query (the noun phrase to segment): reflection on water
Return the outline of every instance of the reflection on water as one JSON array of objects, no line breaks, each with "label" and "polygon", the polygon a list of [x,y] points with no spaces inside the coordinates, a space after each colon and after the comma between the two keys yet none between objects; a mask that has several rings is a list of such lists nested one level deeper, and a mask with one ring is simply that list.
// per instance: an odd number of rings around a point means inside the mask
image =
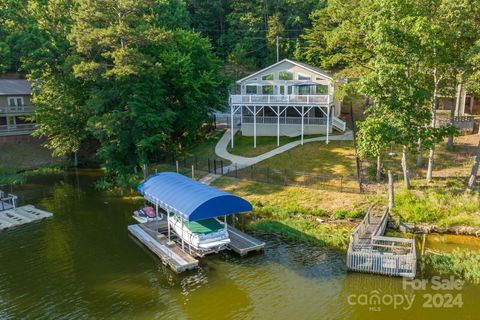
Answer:
[{"label": "reflection on water", "polygon": [[54,213],[54,218],[0,233],[0,319],[17,318],[75,319],[79,318],[152,319],[376,319],[384,318],[400,319],[418,315],[440,319],[474,319],[477,301],[480,296],[479,286],[467,285],[462,291],[464,307],[460,309],[423,308],[423,294],[431,292],[408,289],[406,294],[415,295],[415,302],[410,310],[396,310],[390,305],[383,305],[378,308],[348,302],[362,294],[377,294],[384,295],[403,294],[402,279],[345,272],[345,253],[318,247],[313,247],[269,236],[263,237],[267,244],[265,252],[241,258],[233,254],[223,253],[203,259],[199,269],[182,275],[175,275],[128,235],[126,226],[133,222],[129,214],[142,202],[127,195],[114,195],[94,190],[91,183],[100,175],[97,171],[84,170],[55,176],[32,177],[27,184],[16,189],[22,203],[31,203]]}]

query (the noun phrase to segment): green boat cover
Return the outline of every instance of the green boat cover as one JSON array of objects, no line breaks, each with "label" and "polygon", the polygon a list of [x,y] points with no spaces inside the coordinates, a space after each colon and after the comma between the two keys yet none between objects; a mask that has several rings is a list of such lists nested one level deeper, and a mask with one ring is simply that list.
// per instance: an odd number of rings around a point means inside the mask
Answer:
[{"label": "green boat cover", "polygon": [[[208,234],[219,231],[220,230],[224,228],[224,226],[217,220],[213,218],[209,218],[207,219],[195,221],[188,221],[184,220],[184,224],[192,233],[199,234]],[[179,217],[176,215],[174,215],[174,219],[177,221],[181,221]]]}]

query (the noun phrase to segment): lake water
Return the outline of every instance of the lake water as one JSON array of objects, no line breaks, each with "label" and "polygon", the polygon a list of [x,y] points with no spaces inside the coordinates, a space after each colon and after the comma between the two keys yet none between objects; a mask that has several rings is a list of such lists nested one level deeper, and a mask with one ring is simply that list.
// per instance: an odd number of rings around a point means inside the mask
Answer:
[{"label": "lake water", "polygon": [[[203,259],[200,268],[193,272],[177,275],[167,269],[153,256],[130,237],[126,226],[133,223],[130,213],[143,201],[97,191],[91,185],[99,176],[99,171],[81,170],[64,174],[29,178],[28,184],[14,189],[23,204],[29,203],[54,213],[54,218],[0,233],[0,319],[260,319],[410,319],[414,317],[442,319],[479,319],[480,286],[466,284],[459,290],[434,290],[432,282],[426,283],[425,290],[414,290],[410,284],[404,291],[402,279],[346,272],[344,252],[297,243],[272,236],[261,236],[267,243],[265,252],[242,258],[230,253],[225,253]],[[448,294],[458,298],[452,306],[447,300],[451,300]],[[406,301],[405,295],[414,299],[411,306]]]}]

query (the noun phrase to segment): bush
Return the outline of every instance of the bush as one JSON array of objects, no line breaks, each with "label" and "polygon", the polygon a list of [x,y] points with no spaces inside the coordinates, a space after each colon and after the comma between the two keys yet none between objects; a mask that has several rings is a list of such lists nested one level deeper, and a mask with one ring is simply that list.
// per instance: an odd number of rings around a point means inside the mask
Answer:
[{"label": "bush", "polygon": [[428,254],[421,257],[420,264],[420,269],[424,274],[433,273],[441,275],[454,275],[472,283],[480,284],[480,255],[477,251],[471,250],[463,250],[457,249],[452,252],[453,253],[437,255],[432,255]]}]

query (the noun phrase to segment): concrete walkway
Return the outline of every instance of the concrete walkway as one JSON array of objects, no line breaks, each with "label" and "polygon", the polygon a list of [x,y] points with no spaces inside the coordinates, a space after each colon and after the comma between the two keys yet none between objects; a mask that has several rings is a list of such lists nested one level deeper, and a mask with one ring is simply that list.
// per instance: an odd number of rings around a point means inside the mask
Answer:
[{"label": "concrete walkway", "polygon": [[[231,139],[231,129],[228,129],[215,147],[215,152],[217,156],[228,160],[232,162],[232,164],[223,168],[225,173],[226,172],[235,170],[235,163],[237,169],[247,167],[289,150],[301,144],[301,140],[294,141],[279,147],[275,149],[255,157],[245,157],[231,154],[227,151],[227,147]],[[342,135],[331,135],[329,138],[330,141],[347,141],[353,139],[353,134],[351,130],[349,130]],[[325,141],[327,136],[321,136],[313,138],[304,139],[304,144],[310,142]],[[234,135],[238,132],[238,127],[234,131]]]}]

